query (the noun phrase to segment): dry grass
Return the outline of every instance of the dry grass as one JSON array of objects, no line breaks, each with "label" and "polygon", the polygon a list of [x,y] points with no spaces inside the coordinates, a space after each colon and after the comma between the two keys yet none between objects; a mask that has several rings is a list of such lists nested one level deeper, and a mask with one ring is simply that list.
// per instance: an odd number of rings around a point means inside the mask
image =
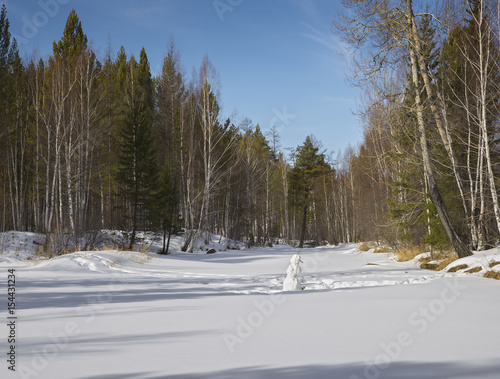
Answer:
[{"label": "dry grass", "polygon": [[[439,266],[438,266],[437,270],[440,271],[447,267],[447,266],[459,258],[455,255],[450,255],[440,262]],[[464,265],[467,267],[469,266]],[[459,265],[458,267],[460,267]]]},{"label": "dry grass", "polygon": [[485,278],[490,278],[500,280],[500,272],[498,271],[488,270],[484,275]]},{"label": "dry grass", "polygon": [[139,252],[130,251],[128,256],[130,260],[136,263],[140,264],[144,264],[152,260],[153,258],[151,254],[147,252],[147,248],[146,250],[141,249],[141,251]]},{"label": "dry grass", "polygon": [[110,265],[110,267],[112,267],[118,264],[121,264],[121,262],[120,258],[116,258]]},{"label": "dry grass", "polygon": [[364,252],[369,251],[371,248],[369,244],[365,242],[361,243],[358,247],[358,250]]},{"label": "dry grass", "polygon": [[124,251],[114,261],[110,263],[110,266],[120,265],[124,263],[124,261],[130,260],[132,262],[140,264],[144,264],[152,260],[153,256],[149,253],[144,253],[133,251]]},{"label": "dry grass", "polygon": [[375,248],[374,253],[388,253],[392,252],[392,249],[390,247],[386,246],[380,246]]},{"label": "dry grass", "polygon": [[489,266],[491,268],[499,264],[500,264],[500,261],[494,261],[490,263]]},{"label": "dry grass", "polygon": [[372,249],[375,250],[372,252],[377,253],[387,253],[392,252],[392,250],[389,246],[385,245],[379,245],[378,243],[374,242],[364,242],[359,244],[358,249],[358,250],[362,252],[366,252]]},{"label": "dry grass", "polygon": [[106,245],[102,246],[100,250],[103,251],[113,251],[117,250],[117,247],[115,246]]},{"label": "dry grass", "polygon": [[413,259],[418,255],[426,252],[426,251],[425,247],[416,245],[409,245],[407,246],[402,246],[396,249],[395,253],[399,262],[403,262],[408,261]]},{"label": "dry grass", "polygon": [[133,244],[131,249],[123,249],[124,251],[126,250],[131,252],[135,252],[143,254],[145,254],[149,252],[149,246],[141,243],[136,243],[138,244]]},{"label": "dry grass", "polygon": [[435,263],[422,263],[420,266],[420,268],[425,269],[436,271],[439,266],[439,264]]},{"label": "dry grass", "polygon": [[148,254],[144,254],[140,253],[140,254],[135,256],[133,259],[133,261],[139,264],[144,264],[152,260],[152,256]]},{"label": "dry grass", "polygon": [[71,249],[50,244],[42,246],[37,249],[34,254],[35,260],[39,260],[52,259],[61,256],[73,253],[79,251],[79,249]]},{"label": "dry grass", "polygon": [[143,245],[142,244],[139,250],[139,253],[143,254],[147,254],[149,251],[149,246]]},{"label": "dry grass", "polygon": [[463,269],[467,269],[468,267],[468,265],[464,264],[460,264],[462,265],[459,265],[452,267],[447,271],[452,273],[455,272],[456,272]]},{"label": "dry grass", "polygon": [[479,272],[483,269],[480,267],[474,267],[470,269],[465,271],[467,273],[474,273]]},{"label": "dry grass", "polygon": [[440,253],[439,255],[435,256],[421,258],[419,261],[421,263],[420,267],[426,269],[437,271],[441,271],[451,263],[458,259],[458,256],[454,253],[449,252],[447,253]]}]

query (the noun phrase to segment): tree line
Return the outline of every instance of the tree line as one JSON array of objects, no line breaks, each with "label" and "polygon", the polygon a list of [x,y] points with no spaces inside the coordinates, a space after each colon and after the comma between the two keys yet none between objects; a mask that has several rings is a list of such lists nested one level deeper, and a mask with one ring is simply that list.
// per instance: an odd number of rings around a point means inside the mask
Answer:
[{"label": "tree line", "polygon": [[365,238],[382,238],[399,243],[427,244],[440,250],[451,245],[460,257],[471,255],[470,249],[479,250],[494,246],[500,235],[500,210],[498,199],[500,153],[498,144],[500,71],[499,38],[500,7],[498,1],[476,0],[434,2],[418,2],[410,0],[343,0],[342,4],[350,11],[338,15],[332,28],[357,52],[351,66],[351,80],[365,90],[359,111],[364,127],[364,141],[351,164],[352,175],[364,178],[358,206],[364,211]]},{"label": "tree line", "polygon": [[500,158],[498,149],[499,17],[498,2],[482,0],[414,4],[412,0],[341,0],[345,10],[334,17],[333,28],[355,51],[352,55],[352,82],[365,90],[357,112],[364,130],[363,142],[335,155],[329,154],[312,135],[287,155],[281,148],[276,127],[266,134],[250,120],[221,119],[219,75],[207,55],[188,79],[184,73],[180,54],[171,38],[160,72],[154,77],[144,48],[137,59],[122,46],[114,56],[110,47],[104,57],[96,56],[74,9],[70,14],[60,40],[54,42],[51,57],[42,60],[34,53],[28,61],[23,61],[9,32],[7,9],[3,6],[0,21],[0,149],[0,204],[2,228],[69,235],[76,244],[85,244],[84,235],[104,229],[129,230],[131,249],[138,230],[152,230],[164,235],[164,253],[168,252],[169,236],[182,230],[185,235],[184,251],[193,251],[197,239],[209,240],[215,234],[252,244],[268,244],[283,240],[298,245],[377,240],[396,246],[403,244],[426,245],[436,249],[453,248],[461,257],[495,244],[500,234],[500,210],[497,187]]},{"label": "tree line", "polygon": [[61,39],[53,42],[53,51],[48,59],[40,59],[35,52],[27,62],[20,58],[16,42],[10,37],[6,6],[1,11],[0,36],[1,123],[0,200],[3,230],[15,229],[70,236],[75,244],[86,244],[85,235],[104,229],[118,229],[130,232],[130,249],[135,244],[137,230],[150,230],[164,234],[164,253],[168,251],[169,236],[184,229],[186,238],[183,250],[192,251],[201,237],[208,241],[214,234],[245,241],[250,245],[274,243],[278,240],[304,242],[347,241],[355,235],[346,231],[349,224],[334,216],[336,211],[348,214],[349,201],[338,190],[338,173],[312,135],[288,157],[281,151],[276,127],[267,135],[247,117],[236,124],[234,120],[221,118],[219,74],[206,55],[189,80],[184,73],[179,52],[171,38],[159,74],[152,76],[146,51],[142,48],[138,60],[122,46],[114,57],[110,47],[104,57],[98,57],[92,48],[75,11],[70,12]]}]

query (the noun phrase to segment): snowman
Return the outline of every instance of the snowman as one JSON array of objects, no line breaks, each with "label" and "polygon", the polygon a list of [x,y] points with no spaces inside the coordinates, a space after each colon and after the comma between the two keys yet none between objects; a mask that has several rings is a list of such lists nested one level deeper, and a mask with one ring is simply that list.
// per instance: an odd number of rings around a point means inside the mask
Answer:
[{"label": "snowman", "polygon": [[302,284],[300,280],[299,275],[301,271],[300,263],[302,263],[301,258],[299,254],[294,254],[290,260],[290,264],[288,267],[286,272],[287,274],[283,284],[283,291],[295,291],[302,290]]}]

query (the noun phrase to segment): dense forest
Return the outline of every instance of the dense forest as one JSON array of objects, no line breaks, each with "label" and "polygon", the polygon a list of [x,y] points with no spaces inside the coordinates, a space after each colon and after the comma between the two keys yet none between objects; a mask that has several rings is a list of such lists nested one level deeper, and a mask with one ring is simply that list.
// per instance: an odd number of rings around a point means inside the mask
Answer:
[{"label": "dense forest", "polygon": [[410,0],[341,0],[346,11],[334,17],[332,28],[352,49],[351,83],[364,89],[356,112],[364,129],[364,142],[336,154],[330,153],[311,135],[289,153],[281,148],[277,127],[266,134],[250,120],[221,119],[220,77],[207,55],[190,78],[186,77],[174,39],[170,41],[160,73],[154,77],[144,48],[137,58],[122,46],[117,53],[97,57],[74,9],[69,16],[60,40],[54,42],[51,56],[43,60],[34,52],[29,60],[21,59],[15,40],[11,38],[6,6],[2,8],[0,22],[0,215],[1,231],[14,229],[70,236],[76,244],[87,242],[80,237],[106,229],[129,230],[132,249],[137,230],[149,230],[168,235],[183,230],[186,236],[184,251],[192,251],[195,239],[218,234],[253,245],[287,241],[302,245],[381,240],[392,246],[411,245],[445,249],[452,247],[462,256],[497,243],[500,233],[498,121],[500,80],[499,31],[500,8],[497,1],[475,0],[417,4]]}]

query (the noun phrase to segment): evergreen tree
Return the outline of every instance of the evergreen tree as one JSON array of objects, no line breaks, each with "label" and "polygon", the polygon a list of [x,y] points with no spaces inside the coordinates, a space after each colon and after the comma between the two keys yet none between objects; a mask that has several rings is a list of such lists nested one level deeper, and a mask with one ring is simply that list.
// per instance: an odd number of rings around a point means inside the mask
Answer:
[{"label": "evergreen tree", "polygon": [[99,138],[100,144],[98,163],[100,167],[99,177],[101,181],[101,225],[119,225],[122,207],[117,206],[118,192],[116,177],[118,170],[118,163],[119,149],[115,148],[119,139],[119,126],[123,125],[124,113],[124,96],[126,86],[127,66],[127,56],[123,45],[113,60],[112,56],[111,47],[109,45],[106,55],[102,71],[103,102],[104,108],[103,126],[104,126],[103,136]]},{"label": "evergreen tree", "polygon": [[295,205],[302,213],[302,218],[300,236],[299,247],[302,249],[307,225],[307,214],[312,201],[312,193],[314,186],[315,179],[324,174],[329,168],[325,161],[325,155],[319,152],[319,147],[313,143],[312,136],[308,136],[303,145],[297,148],[295,164],[289,174],[291,197]]},{"label": "evergreen tree", "polygon": [[127,74],[127,55],[124,46],[121,46],[114,63],[115,69],[115,95],[117,99],[121,99],[122,95],[125,91]]},{"label": "evergreen tree", "polygon": [[[4,185],[0,190],[9,189],[2,195],[0,191],[0,198],[9,196],[10,202],[11,227],[19,230],[28,228],[27,221],[27,199],[30,181],[28,162],[30,150],[29,131],[28,117],[31,109],[27,97],[26,70],[22,63],[19,53],[16,40],[11,38],[10,30],[10,23],[7,17],[6,5],[2,5],[0,16],[0,149],[2,153],[0,159],[0,183],[9,183],[8,187]],[[3,209],[4,215],[7,210]]]},{"label": "evergreen tree", "polygon": [[[0,137],[2,137],[6,132],[8,128],[6,111],[8,99],[7,98],[8,91],[9,69],[11,62],[9,55],[11,42],[11,36],[9,30],[10,25],[7,16],[7,12],[5,4],[1,7],[0,20]],[[1,150],[4,151],[5,147]]]},{"label": "evergreen tree", "polygon": [[11,41],[10,27],[10,23],[7,17],[7,10],[5,4],[3,4],[0,13],[0,69],[5,69],[9,67],[13,60],[13,51],[12,47],[13,41]]},{"label": "evergreen tree", "polygon": [[[139,220],[139,211],[144,217],[153,206],[158,180],[156,153],[154,145],[153,122],[152,83],[147,57],[143,48],[141,52],[141,58],[138,64],[132,56],[128,64],[127,71],[126,93],[124,99],[123,120],[118,133],[119,143],[119,153],[117,179],[121,185],[122,195],[128,203],[125,210],[132,222],[132,232],[130,240],[130,250],[133,247]],[[147,226],[144,219],[143,226]]]},{"label": "evergreen tree", "polygon": [[156,111],[155,124],[155,131],[157,135],[158,157],[159,165],[163,167],[170,172],[165,172],[161,175],[171,178],[175,178],[175,186],[167,186],[176,191],[176,194],[166,194],[170,197],[177,199],[181,198],[182,185],[182,181],[177,178],[182,178],[183,168],[181,163],[183,160],[182,154],[187,154],[183,149],[183,135],[182,130],[183,104],[186,99],[186,91],[180,63],[180,55],[176,50],[173,38],[171,38],[168,52],[163,61],[162,71],[155,80],[155,107]]},{"label": "evergreen tree", "polygon": [[9,82],[11,78],[10,73],[10,69],[13,63],[13,45],[15,44],[15,40],[11,44],[11,35],[9,30],[10,26],[10,23],[7,17],[7,12],[5,4],[1,7],[0,20],[0,138],[8,130],[7,115],[6,111],[9,102],[8,97],[12,94],[9,94],[10,90],[10,86]]},{"label": "evergreen tree", "polygon": [[82,52],[86,50],[88,41],[87,37],[83,32],[82,24],[77,15],[75,10],[73,9],[68,17],[61,40],[57,42],[53,41],[53,52],[55,57],[67,61],[72,62],[81,55]]},{"label": "evergreen tree", "polygon": [[16,48],[13,54],[13,58],[9,83],[9,92],[7,97],[9,130],[8,147],[5,155],[8,157],[8,167],[9,189],[12,209],[11,211],[14,230],[28,230],[27,217],[29,207],[28,197],[32,182],[32,166],[30,161],[33,157],[32,153],[35,149],[34,142],[31,136],[31,127],[30,120],[31,112],[30,103],[28,99],[27,80],[27,71],[23,64]]}]

